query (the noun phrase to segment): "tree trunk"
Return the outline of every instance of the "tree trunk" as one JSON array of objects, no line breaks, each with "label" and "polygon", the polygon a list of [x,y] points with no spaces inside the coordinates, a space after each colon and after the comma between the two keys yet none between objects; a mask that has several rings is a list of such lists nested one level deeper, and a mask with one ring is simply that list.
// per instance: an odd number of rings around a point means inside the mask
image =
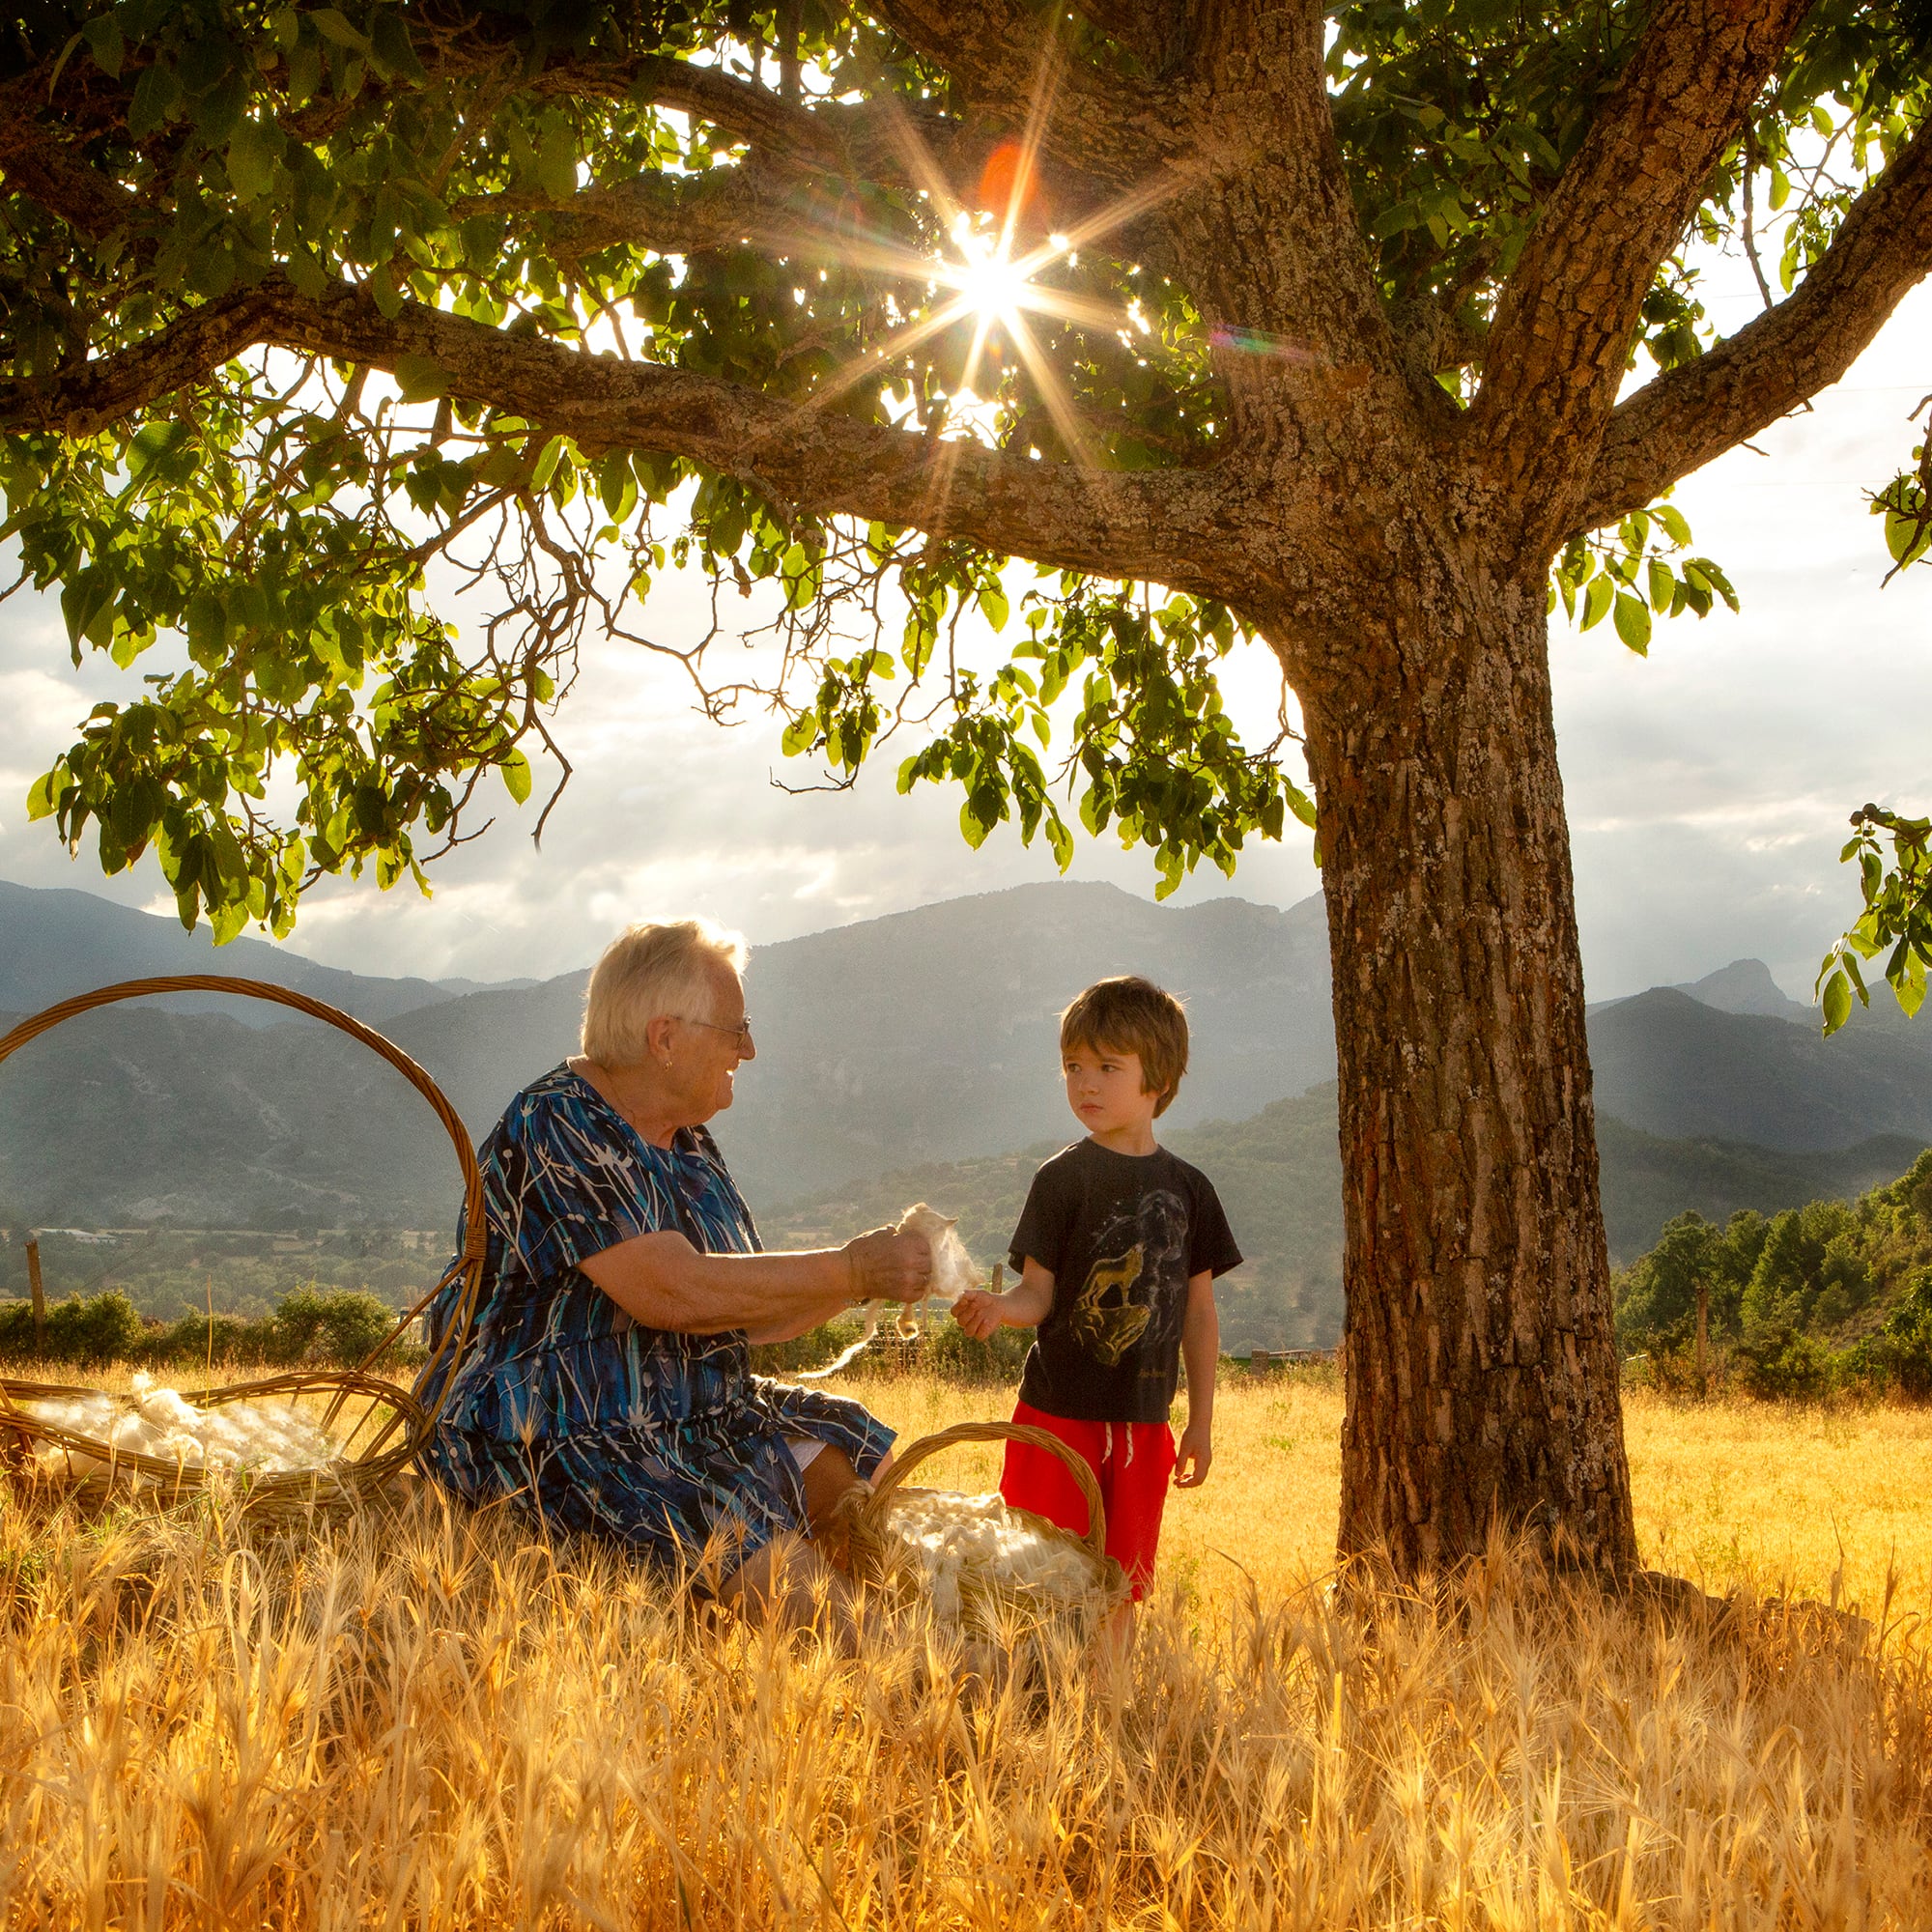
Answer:
[{"label": "tree trunk", "polygon": [[1342,673],[1304,693],[1331,941],[1345,1197],[1347,1306],[1341,1554],[1385,1552],[1404,1575],[1444,1569],[1481,1550],[1493,1526],[1532,1537],[1550,1557],[1619,1570],[1634,1564],[1635,1548],[1619,1402],[1572,877],[1548,674],[1544,577],[1539,567],[1469,589],[1465,559],[1452,571],[1400,570],[1383,612],[1362,625]]}]

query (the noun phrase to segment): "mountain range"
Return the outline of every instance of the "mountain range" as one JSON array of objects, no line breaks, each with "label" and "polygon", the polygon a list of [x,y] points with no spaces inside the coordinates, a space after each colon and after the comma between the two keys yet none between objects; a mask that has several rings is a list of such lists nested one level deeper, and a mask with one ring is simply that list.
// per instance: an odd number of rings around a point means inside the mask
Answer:
[{"label": "mountain range", "polygon": [[[793,1230],[924,1190],[951,1208],[985,1194],[990,1226],[1006,1208],[986,1177],[1030,1172],[1028,1151],[1064,1140],[1054,1016],[1080,986],[1108,972],[1141,970],[1186,996],[1195,1037],[1193,1065],[1163,1133],[1240,1174],[1257,1266],[1242,1275],[1297,1333],[1336,1305],[1340,1249],[1326,928],[1319,897],[1281,911],[1231,898],[1169,908],[1100,884],[1052,883],[954,900],[756,949],[746,979],[758,1053],[715,1129],[751,1201],[774,1229]],[[185,1225],[447,1224],[457,1169],[441,1130],[395,1074],[355,1041],[256,1004],[210,994],[188,1005],[132,1002],[69,1021],[0,1066],[0,1220],[121,1226],[167,1216]],[[1701,980],[1592,1007],[1589,1015],[1607,1214],[1615,1252],[1633,1255],[1681,1208],[1774,1207],[1890,1178],[1932,1137],[1932,1030],[1867,1013],[1829,1042],[1757,961],[1739,961]],[[0,885],[0,1008],[18,1013],[117,979],[219,968],[296,986],[376,1024],[429,1069],[477,1137],[518,1088],[573,1050],[587,974],[493,985],[355,976],[251,939],[212,953],[205,936],[82,894]]]}]

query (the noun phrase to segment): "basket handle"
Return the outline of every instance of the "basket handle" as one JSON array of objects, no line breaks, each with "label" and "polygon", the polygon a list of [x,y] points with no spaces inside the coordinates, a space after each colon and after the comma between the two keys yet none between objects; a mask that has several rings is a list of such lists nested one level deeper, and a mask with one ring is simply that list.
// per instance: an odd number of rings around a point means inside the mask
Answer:
[{"label": "basket handle", "polygon": [[1098,1485],[1085,1458],[1049,1432],[1026,1424],[992,1422],[964,1422],[920,1438],[895,1459],[892,1469],[878,1482],[861,1511],[868,1527],[881,1527],[894,1492],[920,1463],[947,1449],[963,1443],[1011,1440],[1050,1452],[1063,1462],[1087,1503],[1090,1519],[1084,1541],[1096,1560],[1106,1557],[1105,1511]]},{"label": "basket handle", "polygon": [[[452,1141],[463,1179],[467,1236],[464,1254],[439,1286],[437,1293],[460,1272],[469,1276],[456,1325],[444,1341],[444,1351],[460,1356],[467,1338],[487,1248],[488,1233],[481,1175],[466,1125],[429,1073],[384,1035],[331,1005],[283,986],[248,979],[214,975],[184,975],[148,978],[111,984],[60,1002],[20,1022],[0,1039],[0,1064],[37,1037],[70,1019],[98,1008],[139,997],[195,991],[234,994],[283,1006],[327,1023],[361,1042],[402,1073],[430,1105]],[[365,1369],[397,1339],[417,1310],[411,1310],[363,1363]],[[410,1432],[410,1455],[427,1433],[440,1401]]]}]

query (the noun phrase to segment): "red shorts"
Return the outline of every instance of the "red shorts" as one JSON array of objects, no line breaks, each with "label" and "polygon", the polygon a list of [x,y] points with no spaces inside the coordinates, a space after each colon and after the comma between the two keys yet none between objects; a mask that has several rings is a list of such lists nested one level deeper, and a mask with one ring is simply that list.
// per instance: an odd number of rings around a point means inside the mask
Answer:
[{"label": "red shorts", "polygon": [[[1106,1549],[1126,1571],[1136,1602],[1142,1598],[1152,1577],[1164,1505],[1177,1456],[1172,1430],[1165,1424],[1111,1423],[1062,1417],[1017,1403],[1011,1420],[1048,1432],[1083,1457],[1095,1474],[1105,1514]],[[1008,1504],[1029,1510],[1079,1535],[1088,1531],[1089,1509],[1066,1466],[1047,1450],[1016,1441],[1007,1442],[1000,1492]]]}]

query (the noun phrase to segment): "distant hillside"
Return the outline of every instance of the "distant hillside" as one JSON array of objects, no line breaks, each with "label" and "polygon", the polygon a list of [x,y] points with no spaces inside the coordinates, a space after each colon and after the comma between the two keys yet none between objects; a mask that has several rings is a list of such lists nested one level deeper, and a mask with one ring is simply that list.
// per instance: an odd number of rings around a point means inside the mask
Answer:
[{"label": "distant hillside", "polygon": [[1849,1199],[1886,1182],[1912,1165],[1926,1140],[1906,1135],[1878,1135],[1846,1150],[1796,1152],[1710,1138],[1671,1140],[1649,1134],[1600,1115],[1598,1134],[1605,1221],[1612,1263],[1620,1265],[1647,1248],[1669,1218],[1690,1209],[1718,1222],[1744,1208],[1768,1213],[1815,1198]]},{"label": "distant hillside", "polygon": [[169,1218],[184,1225],[271,1228],[371,1224],[453,1225],[461,1173],[447,1137],[424,1103],[398,1074],[361,1044],[319,1024],[246,1028],[226,1014],[171,1012],[139,1001],[83,1015],[32,1042],[0,1066],[0,1223],[127,1226]]},{"label": "distant hillside", "polygon": [[1776,1016],[1721,1012],[1678,990],[1661,988],[1592,1011],[1589,1032],[1598,1111],[1663,1138],[1711,1137],[1797,1151],[1849,1149],[1878,1133],[1932,1141],[1932,1025],[1916,1028],[1863,1014],[1828,1041],[1814,1028],[1795,1026]]},{"label": "distant hillside", "polygon": [[[267,980],[330,1003],[374,1025],[470,989],[474,982],[375,978],[323,966],[273,943],[243,936],[217,950],[205,927],[189,933],[174,919],[157,917],[78,891],[34,889],[0,881],[0,1010],[29,1013],[83,991],[125,980],[186,974],[215,974]],[[213,994],[173,996],[168,1003],[173,1010],[224,1011],[251,1027],[288,1022],[286,1009]]]},{"label": "distant hillside", "polygon": [[[1057,1075],[1057,1013],[1081,987],[1105,974],[1141,971],[1185,997],[1198,1039],[1192,1068],[1174,1114],[1177,1124],[1245,1114],[1333,1075],[1325,919],[1319,898],[1283,911],[1231,899],[1181,908],[1155,905],[1106,884],[1058,882],[963,898],[754,950],[746,981],[759,1059],[740,1079],[737,1103],[713,1125],[744,1185],[756,1197],[779,1200],[909,1161],[960,1159],[1057,1133],[1063,1106]],[[487,992],[400,1019],[389,1031],[434,1071],[473,1126],[485,1127],[519,1086],[573,1050],[586,976],[578,973],[522,992]]]},{"label": "distant hillside", "polygon": [[1678,985],[1672,989],[1718,1010],[1774,1017],[1818,1029],[1822,1025],[1819,1009],[1787,997],[1761,960],[1738,959],[1695,981]]}]

